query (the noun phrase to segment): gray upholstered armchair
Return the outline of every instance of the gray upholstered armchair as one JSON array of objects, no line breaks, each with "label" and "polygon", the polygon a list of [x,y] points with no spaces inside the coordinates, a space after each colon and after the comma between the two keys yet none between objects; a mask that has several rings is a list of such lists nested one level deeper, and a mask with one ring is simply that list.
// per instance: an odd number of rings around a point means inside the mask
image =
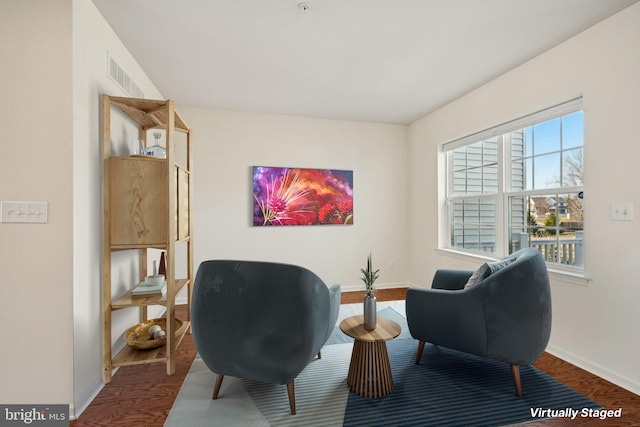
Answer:
[{"label": "gray upholstered armchair", "polygon": [[[472,281],[480,275],[480,282],[465,288],[473,272],[453,270],[438,270],[434,276],[431,289],[410,289],[406,296],[406,310],[408,325],[411,335],[420,341],[415,364],[419,364],[426,342],[500,361],[510,363],[517,395],[522,396],[519,367],[533,364],[544,351],[549,341],[551,326],[551,302],[549,281],[546,265],[540,253],[535,249],[527,248],[516,252],[499,262],[481,267]],[[494,272],[497,266],[502,268]]]},{"label": "gray upholstered armchair", "polygon": [[192,330],[196,348],[208,368],[218,375],[212,399],[217,399],[224,375],[278,384],[287,384],[291,414],[295,415],[294,379],[321,350],[335,326],[340,304],[340,285],[334,285],[329,289],[317,275],[306,269],[295,265],[251,261],[214,260],[203,262],[199,267],[195,280],[191,311]]}]

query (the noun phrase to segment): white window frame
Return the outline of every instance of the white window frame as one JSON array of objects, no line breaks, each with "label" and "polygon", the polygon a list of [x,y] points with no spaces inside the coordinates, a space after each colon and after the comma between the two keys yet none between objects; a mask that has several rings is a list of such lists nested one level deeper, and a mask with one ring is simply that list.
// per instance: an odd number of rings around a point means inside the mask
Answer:
[{"label": "white window frame", "polygon": [[[546,189],[517,191],[513,191],[505,187],[511,182],[511,168],[506,164],[506,160],[510,157],[508,152],[510,144],[506,144],[502,136],[516,130],[525,128],[540,123],[583,110],[582,96],[557,105],[485,130],[442,144],[441,151],[444,160],[441,164],[444,168],[444,185],[443,190],[445,206],[443,208],[443,213],[440,217],[442,222],[439,228],[443,234],[439,238],[441,250],[452,251],[482,258],[501,258],[508,255],[509,247],[508,201],[510,196],[533,195],[537,194],[544,195],[573,193],[583,191],[583,187],[557,187]],[[459,196],[451,196],[450,165],[447,154],[451,151],[493,137],[498,137],[498,189],[496,194],[478,194]],[[494,253],[481,252],[452,246],[451,241],[452,226],[450,206],[452,200],[476,199],[482,197],[493,197],[496,205],[495,220],[495,231],[496,235]],[[585,266],[568,266],[553,262],[549,264],[551,270],[582,276]]]}]

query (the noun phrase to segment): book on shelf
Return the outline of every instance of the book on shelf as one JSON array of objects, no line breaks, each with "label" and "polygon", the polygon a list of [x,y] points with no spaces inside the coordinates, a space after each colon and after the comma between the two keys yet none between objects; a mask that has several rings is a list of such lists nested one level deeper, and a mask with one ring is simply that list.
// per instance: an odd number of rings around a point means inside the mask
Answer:
[{"label": "book on shelf", "polygon": [[137,285],[132,291],[132,296],[135,297],[163,296],[166,295],[167,285],[166,281],[160,284],[154,285],[143,282]]}]

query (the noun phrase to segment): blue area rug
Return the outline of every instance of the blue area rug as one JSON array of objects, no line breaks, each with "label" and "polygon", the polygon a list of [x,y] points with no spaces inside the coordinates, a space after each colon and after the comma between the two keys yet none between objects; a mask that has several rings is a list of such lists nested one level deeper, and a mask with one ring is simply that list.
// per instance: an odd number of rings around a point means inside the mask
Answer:
[{"label": "blue area rug", "polygon": [[427,344],[419,366],[414,363],[418,342],[412,339],[398,339],[387,342],[394,383],[393,394],[377,399],[365,398],[350,392],[343,426],[501,426],[537,420],[531,412],[537,408],[548,409],[567,409],[600,408],[601,406],[538,370],[532,367],[520,367],[523,397],[516,397],[509,364],[502,362],[497,362],[448,349]]},{"label": "blue area rug", "polygon": [[200,358],[196,357],[166,421],[165,427],[251,427],[274,426],[280,427],[399,426],[501,426],[540,420],[531,411],[536,410],[599,408],[597,404],[532,367],[521,368],[523,397],[516,397],[509,365],[426,344],[420,366],[414,364],[418,342],[410,337],[405,318],[398,312],[388,306],[377,313],[398,322],[402,327],[402,335],[387,343],[395,390],[389,395],[378,399],[364,398],[349,391],[346,381],[352,347],[351,340],[337,328],[322,350],[322,359],[313,360],[295,381],[297,414],[290,416],[286,386],[225,377],[218,400],[210,399],[216,375],[208,370]]}]

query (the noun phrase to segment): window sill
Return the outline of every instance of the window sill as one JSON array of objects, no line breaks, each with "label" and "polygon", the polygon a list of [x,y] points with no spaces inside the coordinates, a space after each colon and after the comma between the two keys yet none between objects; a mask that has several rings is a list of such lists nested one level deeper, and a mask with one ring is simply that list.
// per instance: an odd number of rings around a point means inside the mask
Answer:
[{"label": "window sill", "polygon": [[482,254],[478,253],[465,252],[447,248],[438,248],[437,250],[441,255],[449,256],[460,259],[463,259],[467,261],[472,261],[481,263],[486,262],[492,262],[497,260],[497,258]]},{"label": "window sill", "polygon": [[550,279],[554,281],[559,281],[567,283],[572,284],[578,285],[586,287],[592,279],[587,276],[581,271],[570,271],[548,266],[548,271]]}]

